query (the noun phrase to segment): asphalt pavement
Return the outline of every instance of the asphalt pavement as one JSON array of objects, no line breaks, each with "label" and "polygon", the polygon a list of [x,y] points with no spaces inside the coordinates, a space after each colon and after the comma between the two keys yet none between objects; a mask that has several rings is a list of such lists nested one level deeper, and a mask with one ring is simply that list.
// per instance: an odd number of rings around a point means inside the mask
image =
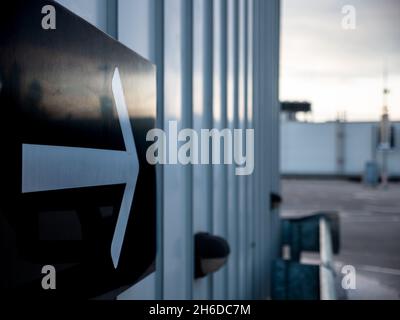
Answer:
[{"label": "asphalt pavement", "polygon": [[[380,187],[375,188],[365,187],[361,183],[342,180],[305,180],[283,179],[282,184],[282,190],[283,200],[282,215],[301,215],[324,211],[337,211],[340,215],[341,250],[339,255],[335,256],[335,264],[339,283],[342,276],[341,272],[343,265],[353,265],[356,271],[356,289],[346,290],[341,291],[339,295],[341,299],[385,299],[396,300],[400,299],[400,183],[391,183],[387,189]],[[305,255],[305,259],[313,259],[312,255]]]}]

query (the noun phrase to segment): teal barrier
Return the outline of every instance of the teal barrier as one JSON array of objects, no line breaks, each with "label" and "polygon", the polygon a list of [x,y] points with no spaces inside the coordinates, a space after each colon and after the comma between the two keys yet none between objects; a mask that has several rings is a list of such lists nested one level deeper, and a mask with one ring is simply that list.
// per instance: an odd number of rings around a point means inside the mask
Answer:
[{"label": "teal barrier", "polygon": [[[275,262],[273,266],[273,279],[272,298],[279,300],[336,300],[335,283],[335,272],[333,266],[333,255],[338,253],[340,249],[339,216],[337,212],[329,212],[327,213],[318,213],[308,216],[283,219],[281,224],[282,232],[282,247],[289,248],[288,256]],[[320,265],[305,265],[300,263],[301,255],[303,251],[320,253]]]}]

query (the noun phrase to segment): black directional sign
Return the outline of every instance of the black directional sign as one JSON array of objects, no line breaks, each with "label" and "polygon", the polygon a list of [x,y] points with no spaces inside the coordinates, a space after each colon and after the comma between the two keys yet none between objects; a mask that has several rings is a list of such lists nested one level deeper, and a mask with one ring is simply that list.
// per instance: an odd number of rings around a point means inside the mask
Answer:
[{"label": "black directional sign", "polygon": [[[0,139],[2,151],[0,161],[2,172],[0,203],[0,292],[7,295],[26,296],[95,297],[112,292],[116,293],[138,281],[153,271],[156,247],[156,228],[155,223],[156,193],[155,168],[146,162],[146,133],[155,126],[156,110],[156,83],[155,66],[53,1],[12,1],[11,7],[0,12]],[[56,273],[55,289],[43,288],[44,266],[54,266]],[[43,21],[47,13],[53,13],[48,6],[54,7],[55,21]]]}]

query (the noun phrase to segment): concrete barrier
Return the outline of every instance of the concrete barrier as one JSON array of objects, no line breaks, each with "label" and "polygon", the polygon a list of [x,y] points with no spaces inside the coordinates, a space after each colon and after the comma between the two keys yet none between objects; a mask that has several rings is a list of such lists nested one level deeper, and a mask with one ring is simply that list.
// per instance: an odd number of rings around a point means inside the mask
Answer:
[{"label": "concrete barrier", "polygon": [[320,268],[320,300],[336,300],[337,297],[335,289],[335,274],[333,262],[333,255],[332,234],[331,227],[327,218],[322,215],[319,220],[320,252],[320,261],[321,259]]},{"label": "concrete barrier", "polygon": [[[338,253],[340,248],[339,221],[339,216],[337,212],[329,212],[325,213],[316,213],[311,215],[300,217],[291,217],[282,220],[282,247],[287,249],[285,255],[282,260],[278,260],[275,264],[273,298],[280,299],[293,299],[298,300],[307,299],[336,300],[337,298],[335,287],[334,253]],[[320,252],[320,260],[319,265],[309,265],[301,264],[301,252]],[[312,272],[311,268],[319,268],[319,273]]]}]

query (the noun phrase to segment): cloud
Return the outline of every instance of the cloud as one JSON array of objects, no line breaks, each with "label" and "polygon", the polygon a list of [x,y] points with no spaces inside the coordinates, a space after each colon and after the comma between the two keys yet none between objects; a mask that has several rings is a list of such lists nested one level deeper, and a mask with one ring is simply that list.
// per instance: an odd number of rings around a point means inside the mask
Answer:
[{"label": "cloud", "polygon": [[[326,0],[322,1],[314,0],[283,0],[282,50],[282,65],[283,76],[286,72],[313,77],[317,75],[324,77],[329,76],[337,77],[356,76],[376,76],[381,74],[386,60],[391,73],[400,74],[400,0],[384,0],[342,1]],[[344,4],[350,4],[355,7],[357,15],[357,30],[343,30],[341,24],[343,16],[341,9]]]},{"label": "cloud", "polygon": [[[389,71],[391,88],[393,93],[390,102],[396,106],[394,114],[400,120],[400,97],[396,89],[399,85],[400,73],[400,0],[300,0],[283,0],[282,9],[281,99],[304,99],[311,100],[314,104],[314,114],[318,120],[332,119],[338,111],[346,110],[350,119],[376,119],[381,110],[382,82],[382,75],[385,64]],[[357,19],[357,26],[355,30],[343,30],[342,25],[342,8],[345,4],[355,6]]]}]

